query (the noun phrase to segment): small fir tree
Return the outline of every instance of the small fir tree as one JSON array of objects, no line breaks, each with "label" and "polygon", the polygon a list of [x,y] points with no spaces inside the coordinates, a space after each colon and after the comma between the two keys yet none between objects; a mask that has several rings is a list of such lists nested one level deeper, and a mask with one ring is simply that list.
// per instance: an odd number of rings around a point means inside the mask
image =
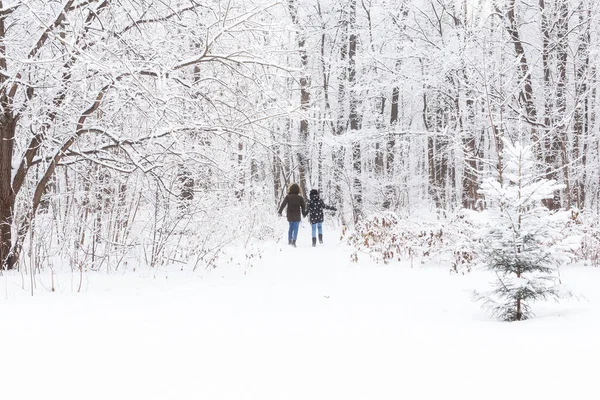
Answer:
[{"label": "small fir tree", "polygon": [[561,241],[561,229],[564,225],[566,213],[560,212],[553,213],[545,207],[542,200],[552,198],[555,191],[560,190],[562,186],[553,181],[542,178],[536,172],[531,147],[517,143],[513,145],[505,139],[501,166],[498,172],[498,177],[485,180],[481,187],[481,192],[485,197],[488,208],[484,213],[482,235],[480,243],[484,267],[495,273],[497,279],[493,290],[485,294],[476,293],[476,297],[499,318],[506,321],[515,321],[527,319],[533,315],[530,304],[538,300],[553,299],[557,300],[562,294],[556,281],[558,263],[565,256],[560,248],[552,245]]}]

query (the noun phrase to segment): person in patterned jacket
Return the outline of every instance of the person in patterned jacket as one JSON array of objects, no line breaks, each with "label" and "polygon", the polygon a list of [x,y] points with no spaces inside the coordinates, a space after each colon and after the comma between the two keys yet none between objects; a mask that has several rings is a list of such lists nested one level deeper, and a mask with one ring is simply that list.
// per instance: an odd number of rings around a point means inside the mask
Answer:
[{"label": "person in patterned jacket", "polygon": [[322,224],[324,220],[324,216],[323,209],[327,209],[331,210],[336,211],[336,208],[325,204],[320,197],[318,190],[312,189],[310,192],[309,197],[310,199],[307,205],[307,213],[303,216],[310,215],[309,219],[311,224],[312,230],[312,246],[315,247],[317,238],[316,235],[318,229],[319,244],[323,244]]}]

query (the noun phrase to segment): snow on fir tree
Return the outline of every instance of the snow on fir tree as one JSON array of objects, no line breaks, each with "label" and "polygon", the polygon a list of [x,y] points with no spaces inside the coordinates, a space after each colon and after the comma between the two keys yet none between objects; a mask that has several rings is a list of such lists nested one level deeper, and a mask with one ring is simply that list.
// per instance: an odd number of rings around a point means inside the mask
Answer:
[{"label": "snow on fir tree", "polygon": [[567,294],[558,284],[558,266],[568,258],[568,250],[561,246],[565,239],[562,232],[568,217],[566,211],[551,212],[543,203],[544,199],[552,198],[555,192],[564,186],[553,181],[545,179],[539,174],[536,168],[531,147],[503,140],[504,144],[496,177],[484,180],[480,191],[485,197],[487,208],[479,217],[482,227],[479,245],[484,268],[494,273],[497,278],[493,290],[487,293],[476,293],[476,298],[497,317],[506,321],[515,321],[529,319],[532,315],[531,304],[536,301],[550,299],[557,300]]}]

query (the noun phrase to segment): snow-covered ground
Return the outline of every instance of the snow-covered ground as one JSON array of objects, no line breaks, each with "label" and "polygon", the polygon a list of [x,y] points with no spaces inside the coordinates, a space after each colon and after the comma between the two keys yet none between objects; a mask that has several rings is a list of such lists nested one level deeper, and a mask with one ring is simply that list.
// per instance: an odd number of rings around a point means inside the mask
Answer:
[{"label": "snow-covered ground", "polygon": [[[600,270],[589,267],[563,268],[562,281],[585,299],[534,305],[535,319],[514,324],[494,321],[470,299],[473,289],[485,290],[491,277],[478,271],[465,276],[450,275],[446,266],[373,265],[363,256],[358,264],[350,263],[348,250],[326,231],[326,245],[312,249],[308,229],[301,229],[298,249],[279,244],[269,245],[261,258],[252,260],[253,265],[193,273],[163,270],[155,274],[130,271],[124,274],[87,273],[81,294],[72,291],[78,277],[59,273],[55,278],[60,290],[53,293],[39,287],[34,296],[21,288],[21,275],[0,277],[0,399],[257,399],[264,400],[361,399],[598,399],[597,364],[600,357]],[[49,275],[42,275],[39,283],[49,284]]]}]

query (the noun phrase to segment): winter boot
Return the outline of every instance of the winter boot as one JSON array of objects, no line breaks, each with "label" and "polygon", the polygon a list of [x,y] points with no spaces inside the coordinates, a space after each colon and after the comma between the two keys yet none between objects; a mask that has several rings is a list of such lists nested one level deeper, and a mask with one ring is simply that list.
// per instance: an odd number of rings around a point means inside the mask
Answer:
[{"label": "winter boot", "polygon": [[312,247],[316,247],[316,243],[317,239],[316,237],[312,237]]},{"label": "winter boot", "polygon": [[290,239],[288,242],[288,245],[292,245],[293,243],[292,239],[291,241]]},{"label": "winter boot", "polygon": [[323,244],[323,236],[324,235],[320,234],[318,236],[319,239],[319,243],[322,244]]},{"label": "winter boot", "polygon": [[292,240],[292,243],[291,243],[293,247],[297,247],[296,244],[296,240]]}]

